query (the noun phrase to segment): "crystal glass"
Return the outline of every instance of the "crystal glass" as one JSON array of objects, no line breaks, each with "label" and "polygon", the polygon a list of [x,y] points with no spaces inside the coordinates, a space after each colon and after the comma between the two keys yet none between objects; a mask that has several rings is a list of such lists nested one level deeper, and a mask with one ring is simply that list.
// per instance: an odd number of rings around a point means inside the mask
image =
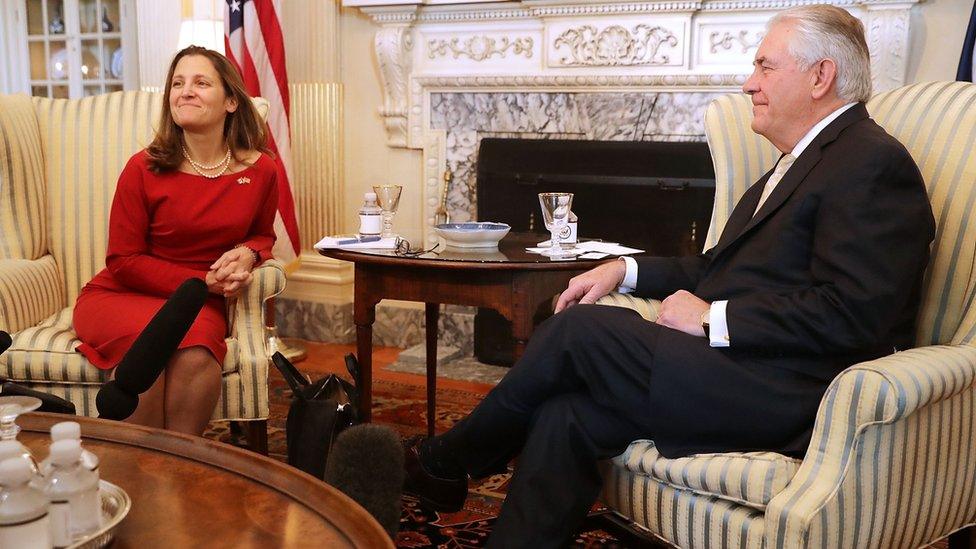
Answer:
[{"label": "crystal glass", "polygon": [[[2,396],[0,399],[0,439],[5,440],[12,440],[16,441],[17,435],[20,429],[16,422],[17,417],[21,414],[35,410],[41,406],[41,401],[37,398],[25,396]],[[21,444],[22,454],[31,464],[35,475],[38,470],[36,461],[27,447]]]},{"label": "crystal glass", "polygon": [[382,238],[386,238],[396,236],[392,229],[393,218],[397,210],[400,197],[402,190],[402,186],[398,185],[373,185],[373,191],[377,194],[378,203],[382,210],[382,217],[383,225],[381,235]]},{"label": "crystal glass", "polygon": [[559,234],[567,225],[574,195],[571,193],[556,192],[552,193],[538,193],[539,200],[544,219],[545,225],[550,231],[550,248],[542,253],[547,256],[556,258],[573,256],[575,252],[563,248],[560,244]]}]

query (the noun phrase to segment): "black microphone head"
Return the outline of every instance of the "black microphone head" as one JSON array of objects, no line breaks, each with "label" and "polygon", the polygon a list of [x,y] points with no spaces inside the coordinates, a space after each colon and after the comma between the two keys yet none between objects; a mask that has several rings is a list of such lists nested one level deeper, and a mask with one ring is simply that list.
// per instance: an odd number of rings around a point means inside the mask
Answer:
[{"label": "black microphone head", "polygon": [[146,392],[154,383],[183,339],[205,303],[208,293],[206,283],[195,277],[183,282],[166,301],[135,340],[118,364],[115,377],[121,389],[133,394]]},{"label": "black microphone head", "polygon": [[166,301],[136,338],[115,369],[114,381],[102,387],[95,399],[101,418],[124,420],[133,413],[138,403],[138,395],[147,391],[161,375],[167,364],[192,325],[206,301],[208,294],[206,283],[194,277],[183,282]]},{"label": "black microphone head", "polygon": [[104,419],[121,420],[128,418],[134,412],[138,405],[139,399],[137,395],[133,395],[121,390],[115,380],[111,380],[103,385],[98,392],[96,396],[96,407],[99,412],[99,417]]},{"label": "black microphone head", "polygon": [[388,427],[371,424],[352,426],[338,436],[330,452],[325,472],[325,481],[340,490],[367,510],[393,538],[398,530],[402,510],[401,499],[405,473],[403,447],[397,434]]},{"label": "black microphone head", "polygon": [[2,353],[8,349],[12,343],[12,339],[9,333],[4,331],[0,331],[0,353]]}]

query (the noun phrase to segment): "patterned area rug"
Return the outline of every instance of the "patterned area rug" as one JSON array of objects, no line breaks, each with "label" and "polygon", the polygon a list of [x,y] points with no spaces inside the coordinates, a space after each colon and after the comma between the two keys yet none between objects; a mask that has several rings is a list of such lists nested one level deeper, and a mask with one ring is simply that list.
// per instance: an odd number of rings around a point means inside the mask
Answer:
[{"label": "patterned area rug", "polygon": [[[464,508],[458,513],[439,513],[423,508],[415,498],[404,496],[400,531],[395,541],[398,547],[411,548],[433,547],[446,548],[470,548],[483,547],[500,508],[510,476],[508,472],[473,483]],[[384,360],[383,350],[374,359],[374,422],[392,427],[404,438],[425,432],[427,419],[425,378],[419,375],[387,371],[382,368],[393,359]],[[438,379],[436,429],[441,433],[469,413],[492,385],[446,379]],[[270,412],[268,430],[269,456],[286,462],[285,421],[290,401],[290,389],[277,371],[272,369],[269,376]],[[316,346],[310,348],[310,358],[295,365],[314,380],[334,372],[346,377],[340,353],[331,352],[325,357]],[[575,543],[576,547],[633,547],[631,543],[623,544],[614,536],[596,527],[586,528]],[[244,436],[223,423],[214,423],[206,433],[206,437],[246,448]],[[351,346],[330,345],[332,351],[352,352]],[[603,511],[598,506],[594,511]]]},{"label": "patterned area rug", "polygon": [[[400,530],[395,542],[397,547],[408,548],[430,547],[459,549],[483,547],[500,508],[511,473],[494,476],[472,484],[464,509],[457,513],[438,513],[423,508],[415,498],[404,496]],[[404,438],[425,432],[427,419],[425,378],[421,375],[389,371],[385,368],[396,360],[399,349],[375,348],[374,353],[374,422],[392,427]],[[443,432],[471,411],[492,386],[487,384],[438,378],[436,430]],[[280,374],[272,368],[269,378],[270,401],[269,434],[269,456],[286,462],[285,421],[290,401],[290,391]],[[606,510],[597,504],[573,546],[592,548],[637,548],[662,546],[617,530],[612,534],[602,529],[607,523],[597,517]],[[335,372],[348,378],[341,358],[347,353],[355,351],[354,346],[308,343],[309,358],[296,365],[314,380]],[[205,433],[206,437],[243,447],[247,446],[243,436],[229,428],[227,423],[216,423]],[[942,539],[926,549],[947,549],[947,541]]]}]

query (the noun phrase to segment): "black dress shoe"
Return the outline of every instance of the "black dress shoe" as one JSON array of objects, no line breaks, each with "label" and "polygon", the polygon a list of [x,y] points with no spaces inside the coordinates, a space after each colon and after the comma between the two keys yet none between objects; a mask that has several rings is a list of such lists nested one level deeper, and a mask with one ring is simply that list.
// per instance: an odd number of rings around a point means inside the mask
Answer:
[{"label": "black dress shoe", "polygon": [[447,512],[457,512],[462,508],[468,492],[467,483],[467,477],[455,478],[445,478],[434,475],[424,466],[420,458],[419,445],[422,441],[423,437],[415,437],[405,442],[405,465],[406,475],[404,489],[406,493],[417,496],[425,506],[436,511]]}]

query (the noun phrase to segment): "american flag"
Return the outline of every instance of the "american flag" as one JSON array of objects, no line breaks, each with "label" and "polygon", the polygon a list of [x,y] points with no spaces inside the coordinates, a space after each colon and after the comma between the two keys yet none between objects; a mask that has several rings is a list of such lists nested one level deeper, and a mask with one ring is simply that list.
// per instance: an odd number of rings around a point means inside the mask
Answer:
[{"label": "american flag", "polygon": [[976,4],[974,4],[967,32],[964,40],[963,49],[958,68],[956,80],[976,82],[976,58],[974,58],[974,49],[976,49]]},{"label": "american flag", "polygon": [[225,50],[229,59],[236,65],[242,75],[248,95],[265,97],[270,103],[268,125],[270,130],[269,147],[277,155],[278,171],[278,214],[275,221],[276,241],[273,252],[275,257],[287,265],[290,271],[297,268],[300,249],[299,235],[295,208],[290,186],[292,179],[289,119],[289,96],[283,36],[280,24],[280,0],[226,0],[227,6],[225,13]]}]

